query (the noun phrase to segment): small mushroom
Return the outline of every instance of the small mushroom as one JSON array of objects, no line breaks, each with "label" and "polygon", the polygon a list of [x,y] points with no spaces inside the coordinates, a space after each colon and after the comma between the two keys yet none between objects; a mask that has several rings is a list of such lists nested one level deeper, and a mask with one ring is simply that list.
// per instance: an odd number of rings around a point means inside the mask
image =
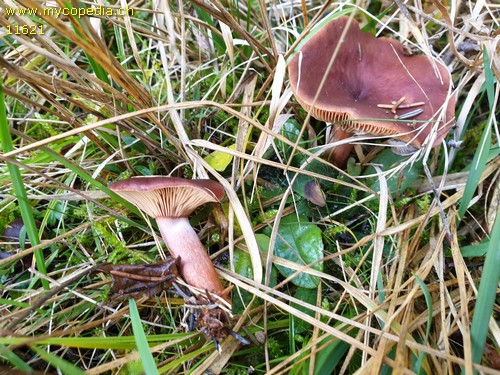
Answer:
[{"label": "small mushroom", "polygon": [[[438,61],[422,55],[406,56],[402,43],[390,38],[375,38],[372,34],[361,31],[355,19],[349,24],[349,16],[344,16],[330,22],[307,41],[299,52],[294,56],[289,65],[290,83],[298,102],[317,119],[332,123],[337,131],[331,141],[338,141],[356,133],[365,133],[382,136],[388,136],[419,149],[425,143],[433,127],[437,125],[437,135],[433,143],[433,147],[438,145],[447,134],[454,121],[455,97],[449,97],[450,87],[450,74],[445,66]],[[344,167],[353,145],[338,146],[329,156],[332,161],[339,166]],[[327,72],[328,65],[334,53],[336,56],[331,69]],[[439,119],[439,113],[446,106],[444,119]],[[341,33],[348,27],[343,41]],[[326,80],[321,88],[321,82],[326,74]]]},{"label": "small mushroom", "polygon": [[29,248],[30,241],[24,228],[24,224],[22,219],[16,219],[11,222],[5,227],[1,237],[3,241],[7,242],[10,248],[16,250],[22,247],[26,247],[27,244]]},{"label": "small mushroom", "polygon": [[[6,225],[0,237],[0,242],[2,244],[5,251],[0,251],[0,259],[6,259],[14,255],[18,251],[30,247],[31,244],[27,234],[23,220],[18,218]],[[23,260],[15,265],[26,269],[29,267],[32,261],[32,257],[30,256],[21,259]],[[37,227],[39,230],[41,226],[41,222],[36,222]],[[46,237],[45,232],[42,232],[42,238]]]},{"label": "small mushroom", "polygon": [[221,184],[210,180],[189,180],[181,178],[160,176],[153,176],[149,177],[135,177],[113,183],[108,187],[113,191],[155,219],[157,223],[164,241],[172,257],[180,259],[179,270],[181,275],[187,283],[193,286],[216,294],[224,298],[227,297],[210,258],[189,221],[188,217],[198,206],[210,202],[219,202],[223,197],[225,192]]}]

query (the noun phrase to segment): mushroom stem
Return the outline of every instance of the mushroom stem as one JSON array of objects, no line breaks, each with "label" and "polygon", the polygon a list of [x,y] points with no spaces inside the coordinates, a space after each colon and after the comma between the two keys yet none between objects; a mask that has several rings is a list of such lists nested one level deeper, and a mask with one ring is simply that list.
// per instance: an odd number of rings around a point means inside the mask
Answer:
[{"label": "mushroom stem", "polygon": [[[346,166],[347,160],[354,146],[350,144],[345,144],[337,146],[331,151],[328,154],[328,159],[338,167],[341,168],[345,168]],[[348,132],[338,128],[335,132],[330,142],[335,142],[340,141],[353,135],[353,133]]]},{"label": "mushroom stem", "polygon": [[174,257],[180,257],[180,264],[179,266],[180,274],[187,283],[193,286],[216,294],[227,300],[223,287],[212,262],[200,240],[186,217],[172,218],[174,217],[158,217],[156,220],[163,239],[170,253]]}]

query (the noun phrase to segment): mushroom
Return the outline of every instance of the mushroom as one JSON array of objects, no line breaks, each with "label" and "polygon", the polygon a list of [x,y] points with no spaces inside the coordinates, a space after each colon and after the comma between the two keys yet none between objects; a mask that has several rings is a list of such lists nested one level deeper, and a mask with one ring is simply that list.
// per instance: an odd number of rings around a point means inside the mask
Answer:
[{"label": "mushroom", "polygon": [[[450,74],[443,64],[426,56],[407,55],[401,43],[391,38],[375,38],[372,34],[361,31],[356,21],[349,22],[349,16],[343,16],[330,22],[309,39],[291,61],[288,68],[292,88],[298,102],[317,119],[333,123],[336,132],[330,141],[337,141],[348,137],[354,133],[367,133],[379,136],[388,136],[418,149],[424,145],[432,129],[437,125],[437,134],[431,146],[437,146],[447,134],[454,121],[455,98],[449,96],[450,88]],[[344,166],[353,145],[346,145],[335,148],[328,157],[339,166]],[[327,71],[331,58],[336,54],[331,70]],[[444,108],[445,115],[441,121],[438,114]],[[341,34],[348,27],[343,40]],[[325,75],[324,85],[320,87]]]},{"label": "mushroom", "polygon": [[[0,251],[0,259],[6,259],[14,255],[18,250],[30,247],[31,244],[27,234],[23,220],[19,218],[7,224],[0,236],[0,241],[4,246],[5,251]],[[24,270],[26,269],[31,265],[32,257],[24,257],[21,262],[15,264],[17,268],[21,264]],[[41,232],[42,239],[46,238],[46,231]],[[37,221],[35,224],[39,230],[41,226],[41,223]]]},{"label": "mushroom", "polygon": [[110,185],[110,189],[155,219],[157,223],[164,241],[171,255],[175,258],[180,257],[179,272],[186,282],[193,286],[228,299],[210,258],[188,219],[189,215],[200,205],[210,202],[219,202],[225,194],[222,184],[209,180],[189,180],[181,178],[160,176],[152,176],[150,177],[133,177],[129,179],[118,181]]},{"label": "mushroom", "polygon": [[[1,237],[3,241],[5,241],[9,244],[11,249],[17,249],[21,247],[21,244],[28,245],[30,244],[30,242],[25,229],[24,228],[24,223],[22,219],[16,219],[11,222],[5,227]],[[39,223],[37,223],[38,228],[39,227]]]}]

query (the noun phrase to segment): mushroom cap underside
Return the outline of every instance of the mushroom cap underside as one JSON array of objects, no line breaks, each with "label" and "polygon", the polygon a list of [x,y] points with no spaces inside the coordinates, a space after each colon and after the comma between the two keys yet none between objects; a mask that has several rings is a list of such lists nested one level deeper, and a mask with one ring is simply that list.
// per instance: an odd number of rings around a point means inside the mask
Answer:
[{"label": "mushroom cap underside", "polygon": [[185,217],[190,215],[198,206],[211,202],[218,202],[224,197],[224,187],[219,183],[208,179],[190,180],[176,177],[158,176],[149,176],[147,177],[133,177],[128,179],[115,182],[109,186],[110,189],[149,215],[155,218],[164,217]]},{"label": "mushroom cap underside", "polygon": [[[433,145],[437,145],[446,135],[453,122],[455,98],[449,95],[450,89],[450,74],[443,64],[426,56],[406,55],[401,43],[390,38],[376,38],[372,35],[361,31],[357,22],[353,20],[343,42],[339,44],[342,32],[350,18],[346,16],[330,22],[312,37],[294,57],[289,64],[289,75],[292,88],[299,103],[316,118],[328,122],[335,122],[345,130],[355,133],[361,132],[377,135],[397,136],[401,140],[420,147],[426,140],[432,127],[437,126],[437,136]],[[314,101],[322,80],[326,73],[329,61],[338,46],[337,55],[314,105]],[[390,105],[404,97],[404,100],[394,114],[390,108],[378,108],[379,104]],[[421,113],[404,120],[398,117],[421,108]],[[421,106],[403,108],[409,104],[422,102]],[[444,119],[439,115],[445,106]]]}]

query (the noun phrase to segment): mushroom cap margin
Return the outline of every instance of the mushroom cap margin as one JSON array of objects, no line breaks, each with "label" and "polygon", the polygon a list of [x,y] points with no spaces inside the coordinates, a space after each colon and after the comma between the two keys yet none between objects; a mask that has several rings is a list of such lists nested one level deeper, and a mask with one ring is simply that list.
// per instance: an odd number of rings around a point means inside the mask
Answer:
[{"label": "mushroom cap margin", "polygon": [[109,187],[112,191],[116,193],[149,215],[155,218],[162,217],[188,217],[198,206],[211,202],[219,202],[223,197],[225,192],[223,186],[219,183],[208,179],[190,180],[176,177],[158,176],[148,176],[146,177],[134,177],[112,183]]}]

